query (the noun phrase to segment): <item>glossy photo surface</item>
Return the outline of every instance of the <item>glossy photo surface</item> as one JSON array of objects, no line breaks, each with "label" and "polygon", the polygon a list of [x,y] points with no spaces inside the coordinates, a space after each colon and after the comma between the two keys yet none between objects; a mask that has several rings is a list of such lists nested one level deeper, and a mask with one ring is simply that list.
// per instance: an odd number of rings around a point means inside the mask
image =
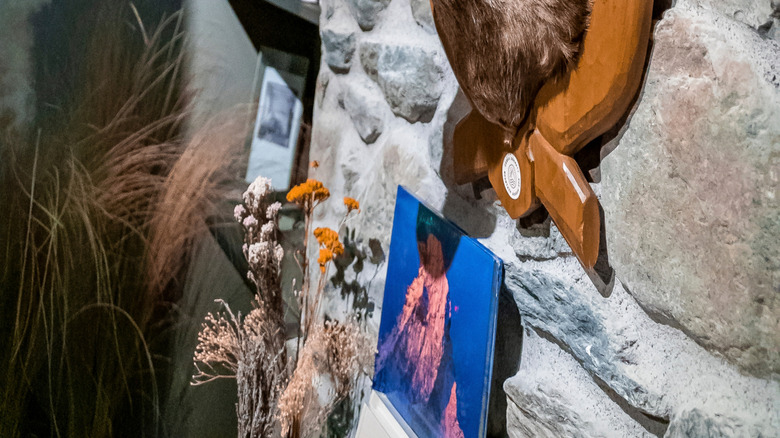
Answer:
[{"label": "glossy photo surface", "polygon": [[399,187],[395,211],[387,277],[383,302],[374,385],[374,389],[384,394],[396,412],[417,435],[423,437],[481,437],[485,435],[495,333],[497,299],[501,278],[501,260],[457,227],[423,204],[403,188]]}]

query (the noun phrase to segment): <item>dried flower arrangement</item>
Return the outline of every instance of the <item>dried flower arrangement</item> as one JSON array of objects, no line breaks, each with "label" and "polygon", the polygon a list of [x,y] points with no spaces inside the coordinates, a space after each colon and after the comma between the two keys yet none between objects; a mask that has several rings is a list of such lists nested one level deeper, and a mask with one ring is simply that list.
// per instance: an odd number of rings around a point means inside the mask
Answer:
[{"label": "dried flower arrangement", "polygon": [[[234,216],[246,231],[243,251],[249,266],[248,278],[256,285],[254,307],[246,317],[233,313],[226,302],[218,300],[225,310],[224,314],[208,314],[200,332],[194,358],[196,373],[193,377],[193,386],[221,378],[236,378],[238,385],[238,399],[237,408],[239,437],[265,437],[279,435],[286,437],[301,437],[310,436],[321,430],[328,416],[336,405],[350,395],[359,377],[371,373],[375,350],[372,342],[352,318],[345,321],[324,321],[319,312],[327,279],[327,272],[333,258],[345,252],[337,231],[322,226],[310,233],[313,212],[317,206],[330,197],[330,191],[319,181],[310,179],[288,191],[287,200],[298,205],[304,211],[304,246],[295,257],[304,275],[300,290],[293,286],[300,310],[294,355],[287,348],[281,282],[281,263],[284,253],[279,242],[278,215],[281,203],[271,201],[272,187],[269,179],[259,176],[243,195],[243,204],[235,207]],[[346,213],[338,228],[355,212],[359,212],[359,202],[351,198],[344,198]],[[313,236],[319,249],[316,269],[310,269],[308,244]],[[311,277],[318,272],[316,287]]]}]

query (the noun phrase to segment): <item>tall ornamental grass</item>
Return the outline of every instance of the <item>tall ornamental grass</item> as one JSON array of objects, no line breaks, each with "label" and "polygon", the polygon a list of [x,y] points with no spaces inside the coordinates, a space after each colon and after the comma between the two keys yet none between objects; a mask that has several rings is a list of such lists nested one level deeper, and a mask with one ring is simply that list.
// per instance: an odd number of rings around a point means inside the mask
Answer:
[{"label": "tall ornamental grass", "polygon": [[[168,360],[168,330],[175,316],[175,301],[180,298],[193,240],[206,230],[206,224],[233,173],[231,158],[242,140],[243,120],[211,125],[185,138],[181,129],[188,112],[183,88],[184,36],[181,12],[149,19],[140,5],[113,1],[92,3],[93,8],[80,12],[78,25],[66,37],[53,65],[38,55],[37,116],[34,125],[20,128],[4,126],[0,137],[0,335],[0,437],[54,436],[89,437],[176,435],[160,425],[160,404]],[[69,9],[56,0],[35,17],[60,14]],[[36,37],[36,54],[46,41]]]}]

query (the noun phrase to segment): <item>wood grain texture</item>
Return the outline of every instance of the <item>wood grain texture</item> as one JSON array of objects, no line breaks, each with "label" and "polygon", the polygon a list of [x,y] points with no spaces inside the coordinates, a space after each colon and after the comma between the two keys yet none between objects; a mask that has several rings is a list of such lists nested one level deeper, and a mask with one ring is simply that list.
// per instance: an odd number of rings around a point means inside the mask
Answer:
[{"label": "wood grain texture", "polygon": [[[580,262],[590,270],[598,258],[600,225],[598,201],[577,163],[571,156],[592,140],[611,128],[625,113],[641,83],[651,23],[652,3],[642,0],[594,0],[592,6],[585,2],[558,2],[553,0],[432,0],[436,25],[456,77],[473,107],[472,112],[456,126],[453,139],[455,178],[458,183],[472,181],[487,173],[500,201],[512,218],[527,215],[543,203]],[[521,175],[521,192],[515,200],[507,193],[502,175],[503,159],[509,153],[517,158]],[[588,11],[590,23],[578,58],[579,40],[588,21]],[[562,38],[562,32],[568,32],[569,38]]]},{"label": "wood grain texture", "polygon": [[651,23],[652,2],[644,0],[595,0],[592,8],[590,28],[585,37],[582,53],[575,69],[559,81],[549,82],[541,89],[535,103],[538,110],[535,126],[549,142],[561,153],[572,155],[590,141],[602,134],[615,124],[627,109],[641,82]]},{"label": "wood grain texture", "polygon": [[456,125],[453,135],[453,169],[454,179],[457,184],[466,184],[487,175],[490,163],[489,155],[498,149],[504,140],[505,134],[500,127],[487,121],[479,112],[473,110]]},{"label": "wood grain texture", "polygon": [[529,141],[529,149],[534,159],[534,179],[537,194],[547,209],[556,225],[579,260],[587,268],[593,268],[598,257],[600,229],[598,199],[573,158],[559,153],[546,140],[539,132],[535,131]]}]

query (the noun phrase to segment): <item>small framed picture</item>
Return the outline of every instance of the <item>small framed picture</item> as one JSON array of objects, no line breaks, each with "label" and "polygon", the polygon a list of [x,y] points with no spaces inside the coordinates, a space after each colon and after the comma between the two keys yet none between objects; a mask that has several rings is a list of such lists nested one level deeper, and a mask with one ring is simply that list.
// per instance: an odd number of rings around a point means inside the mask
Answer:
[{"label": "small framed picture", "polygon": [[476,240],[466,235],[462,230],[399,186],[394,216],[374,376],[373,387],[408,436],[452,438],[482,438],[486,436],[489,399],[492,376],[498,296],[503,272],[502,261]]},{"label": "small framed picture", "polygon": [[271,179],[275,190],[282,191],[289,188],[296,152],[303,110],[302,100],[308,63],[308,59],[267,48],[261,48],[255,81],[258,106],[252,138],[245,181],[250,182],[260,175]]},{"label": "small framed picture", "polygon": [[283,148],[290,148],[295,121],[299,118],[301,104],[294,91],[284,83],[270,80],[270,78],[279,78],[280,76],[276,70],[271,67],[266,67],[265,80],[263,84],[262,99],[259,105],[257,121],[256,136],[259,141],[267,141]]}]

